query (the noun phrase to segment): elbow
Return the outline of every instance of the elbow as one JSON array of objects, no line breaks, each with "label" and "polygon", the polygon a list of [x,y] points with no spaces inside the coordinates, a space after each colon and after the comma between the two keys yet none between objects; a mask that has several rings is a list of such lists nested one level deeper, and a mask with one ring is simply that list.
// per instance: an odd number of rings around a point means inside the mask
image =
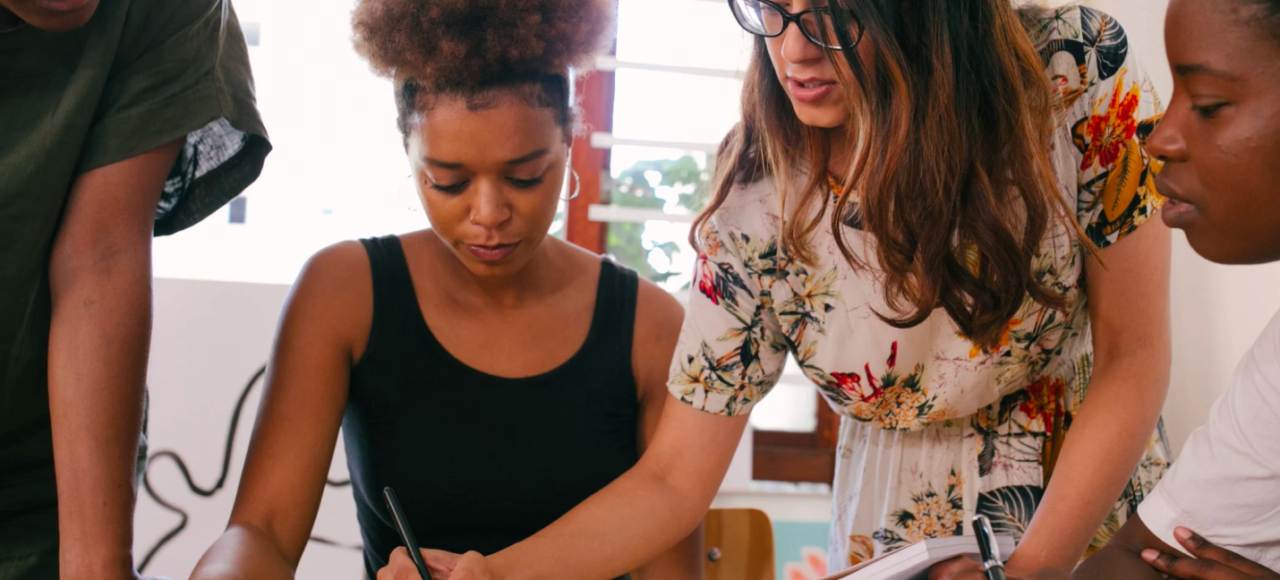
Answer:
[{"label": "elbow", "polygon": [[[146,243],[128,244],[108,238],[85,243],[75,239],[59,239],[55,244],[49,260],[49,278],[51,297],[56,308],[65,297],[75,296],[76,300],[89,307],[98,301],[93,297],[105,292],[118,289],[146,290],[149,298],[150,263],[150,251],[149,238]],[[82,290],[91,292],[86,296],[79,295]]]},{"label": "elbow", "polygon": [[273,539],[270,533],[261,527],[251,523],[232,521],[219,539],[205,553],[192,573],[191,580],[293,580],[296,562],[291,562]]},{"label": "elbow", "polygon": [[678,529],[681,535],[689,534],[698,529],[719,489],[719,482],[709,482],[693,481],[670,469],[664,469],[661,462],[647,461],[643,457],[633,470],[643,486],[651,486],[650,489],[662,490],[660,496],[667,509],[673,529]]}]

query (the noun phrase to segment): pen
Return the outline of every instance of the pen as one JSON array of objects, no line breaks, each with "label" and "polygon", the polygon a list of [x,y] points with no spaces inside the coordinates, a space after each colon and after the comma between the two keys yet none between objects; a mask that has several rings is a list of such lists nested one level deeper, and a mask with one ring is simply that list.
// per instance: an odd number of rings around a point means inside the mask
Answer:
[{"label": "pen", "polygon": [[392,515],[395,524],[410,558],[414,563],[422,580],[433,580],[423,560],[416,541],[403,510],[393,489],[389,486],[384,488],[384,499]]},{"label": "pen", "polygon": [[973,530],[975,534],[984,571],[988,580],[1006,580],[1000,553],[989,521],[985,516],[979,515],[972,520]]}]

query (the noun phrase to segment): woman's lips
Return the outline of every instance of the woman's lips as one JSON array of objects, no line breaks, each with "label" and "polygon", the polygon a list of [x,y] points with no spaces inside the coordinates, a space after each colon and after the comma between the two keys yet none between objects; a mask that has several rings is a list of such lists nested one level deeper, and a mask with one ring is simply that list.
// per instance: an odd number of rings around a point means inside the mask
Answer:
[{"label": "woman's lips", "polygon": [[519,242],[509,244],[485,245],[466,245],[467,249],[478,259],[483,262],[492,264],[501,262],[510,256],[515,250],[519,246]]},{"label": "woman's lips", "polygon": [[1161,216],[1166,225],[1172,228],[1181,228],[1186,226],[1195,216],[1198,212],[1198,208],[1192,204],[1178,199],[1168,198],[1161,211]]},{"label": "woman's lips", "polygon": [[814,104],[823,100],[829,95],[834,92],[837,87],[835,82],[822,79],[802,79],[791,77],[788,81],[789,92],[794,99],[800,102],[808,104]]},{"label": "woman's lips", "polygon": [[52,12],[69,13],[77,11],[87,6],[88,0],[35,0],[35,3],[41,7]]}]

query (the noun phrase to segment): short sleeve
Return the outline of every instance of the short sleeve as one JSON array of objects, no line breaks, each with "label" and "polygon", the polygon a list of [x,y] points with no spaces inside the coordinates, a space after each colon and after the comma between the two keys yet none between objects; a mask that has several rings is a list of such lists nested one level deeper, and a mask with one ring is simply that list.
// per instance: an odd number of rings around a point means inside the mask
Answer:
[{"label": "short sleeve", "polygon": [[700,250],[685,319],[672,365],[668,387],[671,393],[682,401],[707,412],[730,416],[745,415],[777,384],[786,360],[787,350],[777,319],[770,308],[770,289],[777,267],[777,244],[725,226],[722,219],[714,216],[702,226]]},{"label": "short sleeve", "polygon": [[1239,366],[1228,391],[1212,408],[1208,422],[1190,436],[1179,459],[1139,508],[1139,515],[1150,531],[1170,546],[1181,549],[1172,532],[1179,525],[1191,529],[1210,541],[1280,572],[1280,463],[1280,359],[1280,316],[1277,316]]},{"label": "short sleeve", "polygon": [[168,178],[156,215],[155,231],[159,235],[174,233],[197,223],[248,187],[258,176],[271,147],[257,111],[246,43],[229,0],[132,0],[121,36],[119,49],[81,153],[77,175],[121,161],[181,138],[185,142]]},{"label": "short sleeve", "polygon": [[1159,167],[1145,151],[1145,141],[1160,119],[1163,110],[1153,85],[1138,57],[1130,47],[1126,32],[1111,16],[1091,8],[1079,7],[1080,33],[1078,56],[1083,59],[1085,98],[1080,105],[1085,114],[1072,125],[1072,138],[1081,158],[1078,177],[1077,218],[1091,241],[1099,248],[1106,248],[1133,232],[1156,214],[1165,201],[1156,190],[1154,177]]}]

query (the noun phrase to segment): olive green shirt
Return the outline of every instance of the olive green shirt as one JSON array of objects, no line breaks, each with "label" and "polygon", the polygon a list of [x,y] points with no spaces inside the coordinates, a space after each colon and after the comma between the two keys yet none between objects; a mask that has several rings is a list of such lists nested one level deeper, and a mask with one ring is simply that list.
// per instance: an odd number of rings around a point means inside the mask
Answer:
[{"label": "olive green shirt", "polygon": [[31,532],[13,528],[33,512],[52,511],[56,500],[46,374],[51,308],[48,273],[51,250],[72,183],[83,173],[125,160],[185,136],[185,144],[171,173],[156,211],[155,234],[164,236],[195,224],[241,192],[257,178],[270,147],[256,108],[247,47],[229,0],[103,0],[87,26],[71,32],[50,33],[25,25],[0,33],[0,566],[16,536]]}]

